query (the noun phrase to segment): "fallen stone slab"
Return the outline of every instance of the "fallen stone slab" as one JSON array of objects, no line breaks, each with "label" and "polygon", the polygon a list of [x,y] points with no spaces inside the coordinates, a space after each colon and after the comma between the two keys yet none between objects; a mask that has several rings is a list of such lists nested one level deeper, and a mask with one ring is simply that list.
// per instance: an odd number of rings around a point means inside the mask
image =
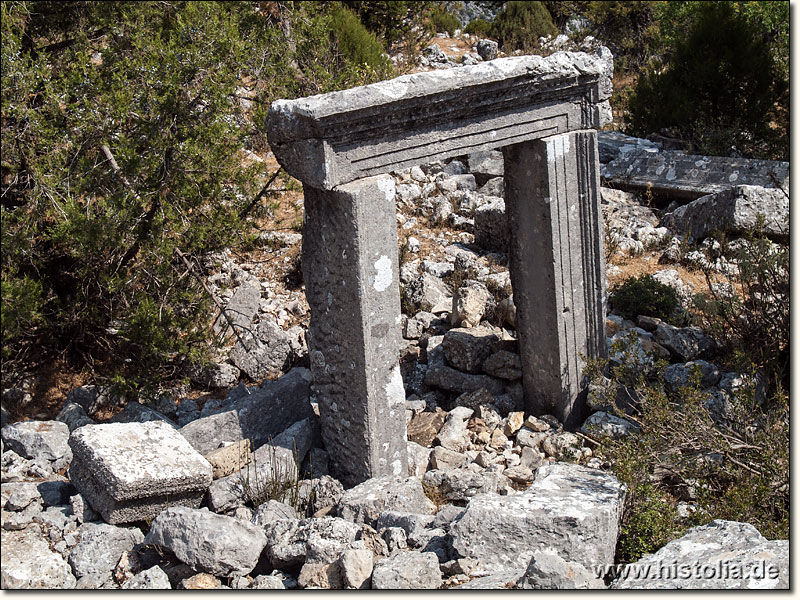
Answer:
[{"label": "fallen stone slab", "polygon": [[413,477],[405,478],[384,476],[370,479],[346,491],[342,496],[334,509],[336,514],[348,520],[358,523],[365,523],[374,527],[382,513],[390,510],[399,512],[423,514],[431,514],[435,513],[435,508],[424,494],[422,483],[419,478]]},{"label": "fallen stone slab", "polygon": [[243,437],[251,440],[256,448],[269,442],[293,424],[305,418],[314,418],[315,414],[309,400],[310,393],[311,373],[307,368],[296,367],[278,379],[265,382],[260,388],[229,402],[223,403],[222,410],[236,410],[238,415]]},{"label": "fallen stone slab", "polygon": [[9,424],[0,429],[0,436],[7,447],[23,457],[33,460],[39,460],[54,461],[62,458],[70,452],[68,442],[70,433],[67,425],[60,421],[26,421]]},{"label": "fallen stone slab", "polygon": [[715,520],[707,525],[692,528],[682,537],[669,543],[653,554],[648,555],[628,566],[619,577],[612,582],[611,589],[789,589],[789,540],[768,541],[751,524],[721,520]]},{"label": "fallen stone slab", "polygon": [[254,524],[230,517],[213,513],[207,510],[176,506],[163,511],[153,520],[150,530],[145,538],[145,543],[157,545],[169,549],[180,560],[196,570],[203,571],[219,576],[246,575],[255,567],[267,541],[266,537],[261,528]]},{"label": "fallen stone slab", "polygon": [[477,327],[475,322],[472,327],[456,328],[450,329],[444,336],[442,345],[446,359],[449,365],[458,370],[470,373],[479,373],[484,360],[491,354],[498,339],[497,334],[491,329],[484,327]]},{"label": "fallen stone slab", "polygon": [[87,425],[74,431],[68,440],[74,455],[70,468],[70,479],[75,487],[108,523],[117,524],[152,518],[168,507],[175,505],[198,507],[212,480],[212,466],[172,426],[160,421],[141,423]]},{"label": "fallen stone slab", "polygon": [[699,241],[716,231],[724,232],[730,235],[741,235],[755,230],[759,225],[764,234],[779,240],[788,240],[789,232],[789,194],[782,189],[772,189],[751,185],[739,185],[732,188],[703,196],[686,205],[682,206],[665,216],[664,221],[667,226],[674,231],[686,234]]},{"label": "fallen stone slab", "polygon": [[695,199],[705,195],[719,193],[739,185],[758,186],[765,188],[785,188],[788,193],[789,179],[789,162],[693,155],[677,151],[663,151],[655,153],[644,149],[620,154],[618,158],[601,167],[601,176],[615,188],[632,191],[649,191],[655,194],[681,199]]},{"label": "fallen stone slab", "polygon": [[438,589],[442,583],[442,577],[437,556],[431,552],[406,551],[387,558],[376,561],[372,574],[372,589]]},{"label": "fallen stone slab", "polygon": [[258,312],[261,295],[260,282],[255,279],[251,279],[239,285],[225,308],[228,318],[221,313],[214,324],[214,330],[217,335],[224,334],[228,336],[235,334],[232,328],[241,335],[249,328],[254,317]]},{"label": "fallen stone slab", "polygon": [[2,544],[2,561],[0,561],[0,583],[3,590],[26,589],[75,589],[76,580],[66,560],[59,554],[51,550],[49,542],[41,535],[38,527],[32,526],[19,531],[2,530],[0,537]]},{"label": "fallen stone slab", "polygon": [[526,568],[535,551],[551,548],[566,560],[577,562],[591,570],[596,566],[613,563],[625,490],[624,486],[612,475],[571,463],[553,463],[537,469],[535,482],[522,493],[506,496],[491,494],[480,494],[471,499],[464,514],[450,528],[454,548],[461,556],[478,558],[485,569]]}]

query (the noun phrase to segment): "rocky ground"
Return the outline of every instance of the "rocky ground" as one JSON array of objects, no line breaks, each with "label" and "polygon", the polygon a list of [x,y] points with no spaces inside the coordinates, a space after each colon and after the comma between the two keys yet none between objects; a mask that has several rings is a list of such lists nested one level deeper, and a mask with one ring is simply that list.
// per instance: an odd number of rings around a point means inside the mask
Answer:
[{"label": "rocky ground", "polygon": [[[217,314],[215,328],[226,341],[212,366],[194,375],[202,395],[182,388],[124,405],[107,390],[90,384],[70,390],[55,417],[15,422],[2,412],[2,588],[106,589],[491,588],[558,589],[664,587],[664,580],[597,572],[597,565],[613,565],[625,489],[592,450],[603,436],[628,436],[638,425],[614,414],[599,392],[590,394],[591,415],[578,432],[564,431],[557,418],[523,414],[520,361],[507,259],[502,153],[482,152],[393,174],[396,180],[403,322],[402,372],[405,386],[409,468],[408,478],[375,478],[347,491],[330,473],[310,389],[305,333],[309,314],[302,287],[298,220],[302,215],[302,193],[280,192],[264,225],[260,249],[242,256],[229,252],[207,257],[208,286],[221,301],[233,325]],[[647,195],[602,187],[609,284],[645,271],[676,290],[686,308],[708,282],[698,269],[702,262],[722,278],[738,265],[715,251],[711,237],[694,249],[687,243],[690,231],[698,243],[703,236],[695,224],[708,216],[708,199],[691,209],[673,204],[656,209]],[[619,341],[648,370],[659,357],[671,363],[663,373],[668,386],[680,386],[698,366],[713,415],[724,420],[728,398],[746,378],[714,362],[716,342],[697,327],[678,327],[644,316],[635,323],[609,313],[606,322],[611,359],[618,360]],[[682,558],[712,564],[724,556],[749,565],[761,557],[776,567],[776,577],[714,579],[715,586],[788,586],[788,541],[767,542],[751,525],[716,520],[694,530],[639,563]],[[632,146],[648,144],[614,134],[601,139],[601,156],[607,164]],[[462,62],[487,60],[497,48],[474,41]],[[439,44],[424,54],[423,66],[454,64]],[[2,392],[4,401],[24,406],[31,391],[24,386]],[[681,581],[686,586],[706,584],[699,575]],[[760,187],[745,193],[770,195]]]}]

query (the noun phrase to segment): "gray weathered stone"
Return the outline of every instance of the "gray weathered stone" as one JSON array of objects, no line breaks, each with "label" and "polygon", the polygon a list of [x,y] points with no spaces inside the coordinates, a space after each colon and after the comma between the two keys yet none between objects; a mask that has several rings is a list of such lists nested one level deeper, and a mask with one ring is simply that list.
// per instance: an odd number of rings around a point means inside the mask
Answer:
[{"label": "gray weathered stone", "polygon": [[175,423],[171,419],[152,408],[135,401],[133,402],[128,402],[122,411],[121,411],[105,422],[108,423],[133,423],[137,422],[141,423],[151,421],[162,421],[174,427]]},{"label": "gray weathered stone", "polygon": [[1,530],[0,535],[2,543],[2,560],[0,564],[0,584],[4,590],[27,589],[75,589],[76,580],[66,560],[59,554],[51,550],[49,542],[39,533],[38,527],[32,526],[19,531]]},{"label": "gray weathered stone", "polygon": [[[584,418],[586,383],[583,376],[584,360],[605,357],[605,272],[602,225],[599,203],[599,183],[596,132],[584,131],[551,137],[504,148],[507,207],[511,234],[510,267],[517,313],[517,325],[523,369],[523,384],[527,412],[534,415],[553,414],[568,426],[578,426]],[[581,240],[580,244],[563,242],[570,239]]]},{"label": "gray weathered stone", "polygon": [[293,568],[305,562],[333,563],[350,544],[356,540],[361,528],[357,525],[344,519],[326,516],[327,517],[298,520],[277,520],[265,527],[266,540],[265,553],[272,565],[277,568]]},{"label": "gray weathered stone", "polygon": [[599,128],[611,117],[606,99],[612,94],[605,54],[559,53],[547,57],[533,56],[505,58],[452,70],[417,73],[362,87],[296,100],[278,100],[271,105],[267,121],[268,140],[279,162],[293,175],[309,185],[326,189],[364,177],[462,154],[465,150],[480,151],[547,135],[558,127]]},{"label": "gray weathered stone", "polygon": [[[443,446],[437,446],[430,452],[430,462],[431,468],[443,471],[464,466],[468,461],[468,457],[460,452],[456,451],[450,450]],[[463,448],[466,444],[462,443]]]},{"label": "gray weathered stone", "polygon": [[290,365],[293,351],[289,335],[274,322],[270,320],[262,320],[253,331],[247,331],[242,333],[230,353],[230,358],[234,365],[254,380],[260,380],[281,375]]},{"label": "gray weathered stone", "polygon": [[555,463],[538,468],[534,483],[524,492],[508,496],[482,494],[472,498],[465,512],[450,528],[455,550],[463,556],[479,558],[484,567],[491,569],[526,568],[535,551],[550,547],[566,560],[575,560],[590,570],[599,565],[613,564],[616,543],[624,495],[624,486],[612,475],[570,463]]},{"label": "gray weathered stone", "polygon": [[442,583],[442,578],[437,555],[431,552],[406,551],[387,558],[378,560],[375,564],[372,575],[372,589],[438,589]]},{"label": "gray weathered stone", "polygon": [[616,131],[598,131],[598,140],[599,162],[603,164],[609,163],[617,158],[622,154],[627,154],[628,152],[642,150],[654,153],[661,151],[661,145],[646,139],[629,136]]},{"label": "gray weathered stone", "polygon": [[160,420],[142,423],[88,425],[74,431],[69,440],[74,456],[70,469],[70,477],[74,485],[107,522],[114,524],[151,518],[171,505],[198,506],[212,479],[212,466],[173,428]]},{"label": "gray weathered stone", "polygon": [[482,39],[477,42],[476,51],[484,61],[488,61],[493,60],[497,57],[498,45],[496,41],[488,39]]},{"label": "gray weathered stone", "polygon": [[64,405],[56,417],[56,420],[60,421],[66,424],[71,432],[80,427],[87,424],[93,424],[96,422],[89,417],[84,407],[76,403],[69,401],[65,401]]},{"label": "gray weathered stone", "polygon": [[405,301],[412,306],[424,311],[430,312],[438,306],[450,300],[451,296],[444,283],[438,278],[424,271],[405,287],[404,294]]},{"label": "gray weathered stone", "polygon": [[306,294],[311,310],[310,335],[310,361],[326,449],[330,454],[332,471],[348,486],[378,475],[405,475],[407,471],[404,407],[405,393],[398,362],[399,347],[400,301],[397,274],[397,235],[394,220],[394,181],[388,174],[341,186],[332,193],[306,186],[303,261]]},{"label": "gray weathered stone", "polygon": [[179,433],[199,452],[204,455],[226,443],[236,443],[243,439],[242,431],[236,411],[232,410],[194,420],[180,429]]},{"label": "gray weathered stone", "polygon": [[390,510],[401,512],[424,514],[432,514],[431,504],[424,494],[421,481],[417,477],[404,478],[384,476],[370,479],[357,486],[345,491],[335,508],[336,514],[348,520],[358,523],[365,523],[374,527],[381,513]]},{"label": "gray weathered stone", "polygon": [[260,527],[234,518],[215,514],[205,509],[196,509],[179,506],[170,508],[160,513],[153,521],[144,543],[157,545],[168,549],[175,554],[177,558],[194,569],[221,576],[229,576],[234,574],[245,575],[254,568],[266,543],[266,537]]},{"label": "gray weathered stone", "polygon": [[425,374],[424,381],[427,385],[461,394],[476,391],[484,388],[494,396],[500,396],[504,391],[504,385],[502,381],[486,375],[465,373],[444,365],[437,365],[428,368]]},{"label": "gray weathered stone", "polygon": [[520,355],[506,350],[499,350],[486,358],[482,365],[483,372],[491,376],[503,379],[513,380],[522,377]]},{"label": "gray weathered stone", "polygon": [[260,282],[256,279],[251,279],[241,284],[236,290],[228,302],[225,310],[230,321],[221,313],[214,325],[214,333],[232,335],[231,326],[241,335],[249,329],[254,316],[258,313],[259,303],[261,296]]},{"label": "gray weathered stone", "polygon": [[407,441],[409,471],[408,475],[422,478],[428,467],[432,450],[431,449],[413,441]]},{"label": "gray weathered stone", "polygon": [[657,342],[672,353],[675,357],[684,363],[708,354],[716,348],[713,339],[705,335],[699,327],[693,326],[680,328],[660,321],[657,326],[654,335]]},{"label": "gray weathered stone", "polygon": [[512,589],[516,583],[524,573],[525,569],[517,569],[515,570],[504,570],[498,573],[477,577],[465,583],[455,586],[450,589],[457,590],[505,590]]},{"label": "gray weathered stone", "polygon": [[307,368],[296,367],[278,379],[264,382],[261,387],[223,403],[221,410],[237,410],[243,438],[252,440],[255,448],[267,443],[298,421],[307,418],[314,417],[315,413],[309,401],[311,373]]},{"label": "gray weathered stone", "polygon": [[473,409],[461,406],[458,406],[449,412],[442,427],[439,431],[435,440],[440,445],[456,453],[465,451],[469,442],[467,432],[467,420],[474,413]]},{"label": "gray weathered stone", "polygon": [[707,525],[692,528],[682,537],[669,543],[653,554],[647,555],[635,563],[612,583],[611,589],[789,589],[789,540],[767,541],[751,524],[721,520],[715,520]]},{"label": "gray weathered stone", "polygon": [[[422,479],[426,486],[437,489],[440,494],[450,502],[463,502],[480,494],[497,494],[503,488],[507,481],[503,475],[485,470],[473,470],[469,466],[462,468],[449,469],[445,471],[437,470],[429,470]],[[470,465],[474,468],[478,465]]]},{"label": "gray weathered stone", "polygon": [[344,589],[369,589],[370,587],[374,556],[370,550],[363,545],[363,542],[355,542],[352,547],[345,550],[338,559],[338,564],[342,579]]},{"label": "gray weathered stone", "polygon": [[117,527],[104,523],[89,523],[82,524],[78,531],[79,541],[69,554],[69,563],[76,577],[93,577],[100,580],[111,579],[114,570],[124,552],[132,550],[135,545],[143,542],[144,536],[140,530],[134,527],[128,528]]},{"label": "gray weathered stone", "polygon": [[787,240],[789,233],[789,194],[781,189],[769,189],[759,186],[739,185],[729,189],[701,197],[686,205],[679,207],[665,218],[667,225],[674,231],[683,233],[699,241],[715,231],[720,231],[732,235],[741,235],[756,228],[762,218],[763,233],[772,237]]},{"label": "gray weathered stone", "polygon": [[172,589],[168,576],[160,566],[157,565],[140,572],[122,584],[121,589],[142,590]]},{"label": "gray weathered stone", "polygon": [[280,519],[298,519],[299,517],[296,510],[291,506],[285,503],[274,500],[270,500],[260,505],[259,505],[255,513],[252,518],[253,523],[261,527],[265,527],[274,521]]},{"label": "gray weathered stone", "polygon": [[35,461],[37,460],[54,461],[62,458],[70,452],[68,441],[70,433],[69,427],[61,421],[22,421],[7,425],[0,430],[0,435],[7,447],[24,457]]},{"label": "gray weathered stone", "polygon": [[788,187],[789,162],[710,156],[691,155],[676,151],[649,152],[646,148],[621,154],[602,168],[602,176],[615,187],[625,190],[646,191],[677,198],[691,199],[728,190],[732,187],[744,185],[768,188]]},{"label": "gray weathered stone", "polygon": [[581,432],[600,437],[610,437],[616,439],[638,432],[640,428],[637,424],[612,414],[602,411],[594,412],[585,422],[580,429]]},{"label": "gray weathered stone", "polygon": [[602,580],[580,563],[565,560],[555,552],[550,550],[536,551],[532,557],[524,575],[516,582],[515,589],[551,590],[606,589]]},{"label": "gray weathered stone", "polygon": [[251,450],[250,445],[250,440],[245,439],[238,442],[230,443],[214,450],[207,452],[202,456],[212,465],[214,479],[225,477],[242,469],[249,459]]},{"label": "gray weathered stone", "polygon": [[493,250],[506,253],[508,249],[509,229],[508,220],[506,214],[506,205],[503,198],[488,196],[486,202],[476,209],[474,215],[474,226],[475,244],[486,250]]},{"label": "gray weathered stone", "polygon": [[720,373],[717,366],[704,360],[696,360],[685,363],[680,363],[668,365],[663,372],[664,381],[668,390],[673,392],[677,392],[682,388],[688,385],[696,370],[700,377],[699,383],[704,389],[716,385],[720,379]]}]

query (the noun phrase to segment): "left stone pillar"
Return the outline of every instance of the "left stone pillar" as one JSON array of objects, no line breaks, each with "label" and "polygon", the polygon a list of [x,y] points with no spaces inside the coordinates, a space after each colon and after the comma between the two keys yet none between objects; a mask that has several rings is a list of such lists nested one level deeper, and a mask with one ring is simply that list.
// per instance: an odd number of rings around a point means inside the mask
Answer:
[{"label": "left stone pillar", "polygon": [[335,475],[348,487],[380,475],[408,475],[404,405],[405,393],[399,366],[400,304],[394,180],[388,174],[362,179],[326,190],[304,185],[305,207],[302,258],[306,295],[310,308],[309,351],[313,382],[312,391],[319,405],[322,433]]}]

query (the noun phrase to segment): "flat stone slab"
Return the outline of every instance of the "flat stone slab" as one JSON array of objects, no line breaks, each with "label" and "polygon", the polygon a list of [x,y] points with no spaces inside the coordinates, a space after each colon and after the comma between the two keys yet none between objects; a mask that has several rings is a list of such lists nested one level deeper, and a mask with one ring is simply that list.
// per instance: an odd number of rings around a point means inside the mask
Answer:
[{"label": "flat stone slab", "polygon": [[2,530],[2,561],[0,569],[0,582],[4,590],[23,589],[74,589],[77,581],[67,562],[62,556],[51,549],[47,539],[39,534],[38,527],[29,527],[20,531],[10,531]]},{"label": "flat stone slab", "polygon": [[361,178],[463,154],[495,148],[578,129],[599,129],[610,120],[611,75],[613,68],[611,53],[602,47],[597,54],[558,52],[547,57],[529,56],[502,58],[463,68],[405,75],[391,80],[345,90],[293,100],[278,100],[272,103],[267,119],[268,141],[279,163],[291,174],[310,186],[327,189]]},{"label": "flat stone slab", "polygon": [[601,168],[601,175],[616,188],[632,191],[651,191],[655,194],[686,199],[695,199],[705,195],[719,192],[741,185],[751,185],[772,188],[784,187],[788,192],[789,180],[789,162],[693,155],[678,151],[653,152],[643,149],[620,153],[619,157]]},{"label": "flat stone slab", "polygon": [[751,524],[721,520],[715,520],[707,525],[692,528],[682,537],[669,543],[653,554],[649,555],[630,565],[611,585],[612,589],[746,589],[754,590],[777,589],[789,589],[789,540],[768,541]]},{"label": "flat stone slab", "polygon": [[70,468],[70,477],[75,487],[103,517],[109,523],[114,524],[149,519],[170,506],[179,505],[197,508],[212,480],[212,466],[172,426],[160,421],[129,423],[87,425],[73,432],[69,442],[73,452],[73,461]]},{"label": "flat stone slab", "polygon": [[566,560],[577,562],[591,570],[597,565],[613,564],[625,488],[613,475],[571,463],[554,463],[538,468],[534,483],[522,493],[509,496],[493,494],[480,494],[471,499],[464,514],[452,524],[450,532],[453,537],[453,547],[461,556],[477,558],[485,569],[498,571],[527,568],[534,551],[551,548]]}]

